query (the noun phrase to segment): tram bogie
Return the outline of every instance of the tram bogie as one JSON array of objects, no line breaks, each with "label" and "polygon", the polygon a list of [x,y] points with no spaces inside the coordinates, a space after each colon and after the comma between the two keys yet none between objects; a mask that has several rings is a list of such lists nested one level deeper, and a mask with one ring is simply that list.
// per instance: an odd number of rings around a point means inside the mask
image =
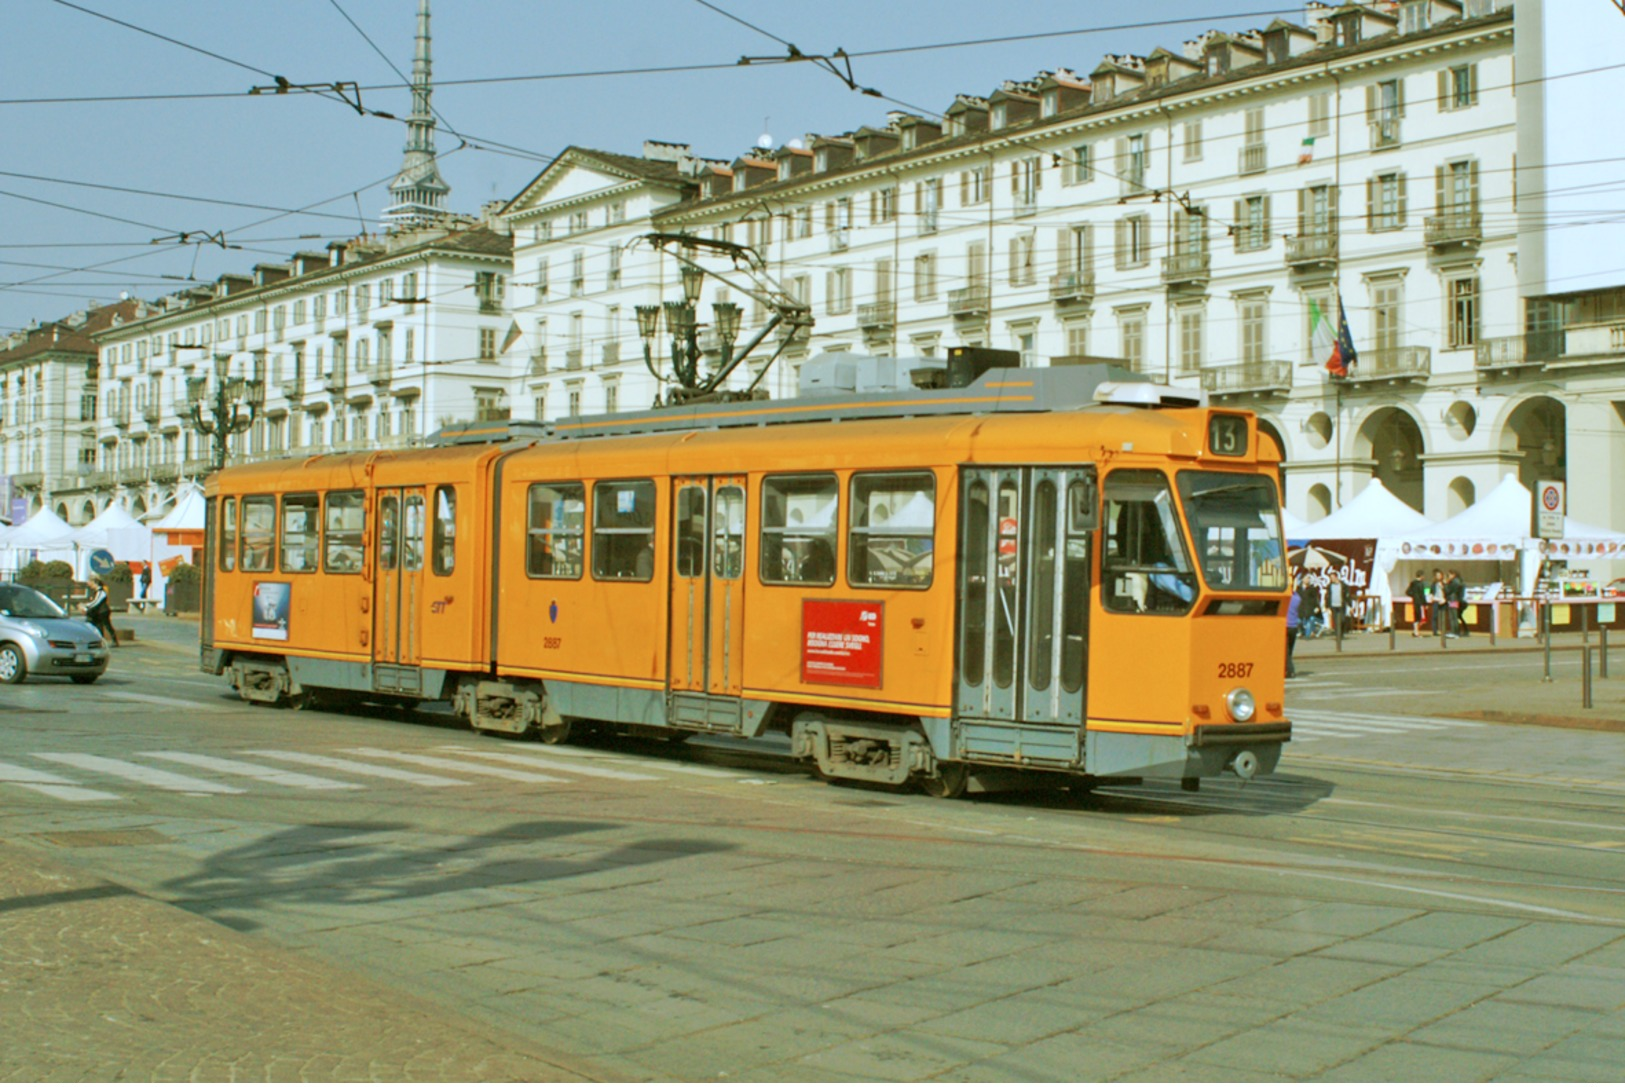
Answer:
[{"label": "tram bogie", "polygon": [[1291,730],[1283,712],[1286,571],[1278,511],[1278,453],[1247,415],[1135,392],[1136,408],[1066,397],[1069,374],[993,370],[975,386],[849,407],[742,404],[560,426],[554,436],[240,466],[210,478],[204,670],[229,674],[241,697],[256,704],[297,705],[318,694],[399,704],[445,700],[476,731],[560,743],[576,721],[651,736],[727,735],[747,741],[777,732],[824,777],[957,796],[979,781],[1157,776],[1189,783],[1228,772],[1245,780],[1273,770]]}]

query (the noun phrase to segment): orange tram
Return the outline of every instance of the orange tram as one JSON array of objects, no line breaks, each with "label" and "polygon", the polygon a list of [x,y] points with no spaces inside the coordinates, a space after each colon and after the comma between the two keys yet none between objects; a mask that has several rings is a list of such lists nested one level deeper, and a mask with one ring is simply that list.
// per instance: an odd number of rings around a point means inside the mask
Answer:
[{"label": "orange tram", "polygon": [[1010,771],[1056,773],[1078,779],[1166,776],[1194,789],[1203,776],[1272,772],[1291,729],[1283,714],[1286,571],[1278,501],[1279,451],[1250,415],[1148,383],[1102,382],[1095,366],[987,371],[965,387],[679,407],[549,424],[490,424],[441,433],[429,448],[306,457],[227,468],[210,478],[201,664],[256,704],[447,701],[476,730],[563,740],[575,724],[678,737],[702,733],[759,739],[777,733],[828,777],[919,786],[944,796]]}]

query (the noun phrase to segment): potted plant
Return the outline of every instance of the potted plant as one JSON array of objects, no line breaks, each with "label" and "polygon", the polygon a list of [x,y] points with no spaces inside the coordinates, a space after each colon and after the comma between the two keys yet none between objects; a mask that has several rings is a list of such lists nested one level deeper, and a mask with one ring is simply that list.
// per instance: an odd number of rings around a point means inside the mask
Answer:
[{"label": "potted plant", "polygon": [[17,576],[17,581],[42,592],[64,608],[68,607],[74,584],[73,567],[65,561],[55,561],[43,562],[35,560],[25,565]]},{"label": "potted plant", "polygon": [[198,611],[201,583],[201,575],[197,566],[181,562],[167,576],[164,593],[164,610],[167,615],[177,615],[184,612],[190,613]]},{"label": "potted plant", "polygon": [[127,563],[121,562],[114,565],[102,579],[108,590],[109,604],[114,613],[125,611],[132,594],[133,575],[130,567]]}]

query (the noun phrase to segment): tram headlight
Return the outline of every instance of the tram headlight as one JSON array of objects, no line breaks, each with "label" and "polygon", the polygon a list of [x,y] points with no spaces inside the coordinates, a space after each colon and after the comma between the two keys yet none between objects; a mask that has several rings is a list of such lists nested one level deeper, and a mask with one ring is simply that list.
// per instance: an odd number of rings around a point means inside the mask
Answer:
[{"label": "tram headlight", "polygon": [[1225,697],[1226,708],[1233,721],[1240,722],[1246,722],[1251,720],[1255,714],[1256,706],[1253,694],[1245,688],[1235,688],[1228,692]]}]

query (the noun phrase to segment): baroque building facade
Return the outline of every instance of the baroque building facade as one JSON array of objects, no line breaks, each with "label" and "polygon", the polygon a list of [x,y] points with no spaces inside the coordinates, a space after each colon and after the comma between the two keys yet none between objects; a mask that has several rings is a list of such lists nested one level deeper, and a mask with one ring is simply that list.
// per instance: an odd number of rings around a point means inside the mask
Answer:
[{"label": "baroque building facade", "polygon": [[[1399,3],[1308,5],[1300,23],[1278,20],[1255,33],[1209,33],[1176,49],[1107,57],[1087,75],[1055,71],[952,102],[940,118],[893,113],[885,125],[712,161],[680,145],[649,144],[638,158],[572,147],[503,209],[515,231],[514,315],[521,334],[508,361],[536,418],[646,407],[661,389],[644,365],[634,309],[677,297],[677,269],[639,240],[651,232],[703,234],[753,245],[781,284],[812,307],[816,327],[762,383],[775,397],[793,391],[798,358],[824,349],[929,356],[955,344],[1013,349],[1028,366],[1081,357],[1112,357],[1149,376],[1255,409],[1287,455],[1286,506],[1311,521],[1345,504],[1373,478],[1436,520],[1460,512],[1511,472],[1525,480],[1569,477],[1571,510],[1585,519],[1625,528],[1625,400],[1617,291],[1538,299],[1519,282],[1519,248],[1557,224],[1531,220],[1518,194],[1546,183],[1516,161],[1520,137],[1547,120],[1520,103],[1515,51],[1518,17],[1509,3],[1406,0]],[[1360,359],[1344,378],[1328,373],[1315,313],[1334,330],[1344,313]],[[745,299],[743,339],[769,315]],[[728,297],[713,284],[703,302]]]}]

